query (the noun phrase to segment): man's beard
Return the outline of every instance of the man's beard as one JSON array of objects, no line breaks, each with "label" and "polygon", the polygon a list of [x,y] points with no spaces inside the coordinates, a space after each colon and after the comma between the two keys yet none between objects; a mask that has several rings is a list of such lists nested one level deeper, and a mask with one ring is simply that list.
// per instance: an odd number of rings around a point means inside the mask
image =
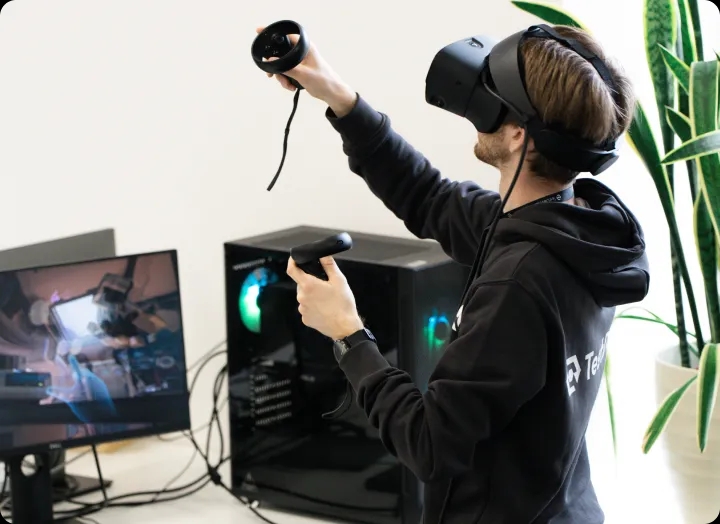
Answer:
[{"label": "man's beard", "polygon": [[480,135],[474,147],[474,153],[477,159],[484,163],[497,168],[505,161],[507,154],[504,150],[500,138],[494,134],[492,135]]}]

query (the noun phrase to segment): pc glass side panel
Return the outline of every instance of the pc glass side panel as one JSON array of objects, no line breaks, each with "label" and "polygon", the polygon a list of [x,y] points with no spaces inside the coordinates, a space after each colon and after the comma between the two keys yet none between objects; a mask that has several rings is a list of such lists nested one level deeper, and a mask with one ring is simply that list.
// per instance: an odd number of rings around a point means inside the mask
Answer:
[{"label": "pc glass side panel", "polygon": [[[286,276],[287,252],[228,244],[226,248],[226,286],[230,407],[230,431],[232,442],[232,484],[235,492],[270,505],[356,522],[399,524],[400,520],[401,491],[397,463],[387,452],[352,396],[349,408],[339,419],[327,420],[322,415],[337,408],[346,396],[346,380],[334,359],[331,340],[303,325],[297,309],[295,284]],[[355,294],[358,310],[378,339],[380,348],[392,365],[397,363],[398,334],[396,269],[358,262],[337,260]]]},{"label": "pc glass side panel", "polygon": [[[400,292],[398,304],[400,323],[400,344],[399,367],[409,372],[421,393],[426,393],[430,376],[446,348],[452,325],[469,272],[469,268],[460,265],[449,259],[445,262],[436,265],[403,270],[399,274]],[[405,505],[406,522],[419,522],[423,503],[422,496],[423,486],[407,468],[402,468],[402,488],[405,495]]]}]

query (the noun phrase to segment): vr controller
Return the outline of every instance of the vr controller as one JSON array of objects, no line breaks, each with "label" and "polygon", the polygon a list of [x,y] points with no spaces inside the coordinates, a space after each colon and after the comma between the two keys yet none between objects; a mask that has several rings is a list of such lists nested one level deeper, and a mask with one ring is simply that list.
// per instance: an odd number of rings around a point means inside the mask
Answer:
[{"label": "vr controller", "polygon": [[348,233],[343,232],[317,241],[294,247],[290,251],[290,255],[298,267],[305,272],[327,282],[328,277],[319,259],[346,251],[352,248],[352,239]]},{"label": "vr controller", "polygon": [[[294,68],[301,63],[308,53],[309,47],[303,28],[295,22],[288,20],[283,20],[270,25],[257,35],[251,46],[251,52],[254,62],[259,68],[267,73],[276,74],[282,74]],[[297,89],[304,89],[296,80],[284,75]],[[294,34],[299,35],[299,40],[294,46],[288,37]],[[276,60],[268,60],[273,57]]]}]

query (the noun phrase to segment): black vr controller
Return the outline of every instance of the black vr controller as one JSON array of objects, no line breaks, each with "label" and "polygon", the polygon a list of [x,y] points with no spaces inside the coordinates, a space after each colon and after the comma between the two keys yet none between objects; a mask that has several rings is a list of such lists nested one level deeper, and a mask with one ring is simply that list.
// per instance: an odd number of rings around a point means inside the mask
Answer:
[{"label": "black vr controller", "polygon": [[[277,74],[282,74],[294,68],[301,63],[308,53],[309,46],[302,27],[295,22],[288,20],[272,23],[256,36],[251,47],[251,53],[256,65],[266,73]],[[298,89],[304,89],[296,80],[283,75]],[[294,46],[290,40],[289,35],[299,34],[298,41]],[[272,57],[276,60],[268,60]]]},{"label": "black vr controller", "polygon": [[346,251],[352,248],[352,239],[348,233],[343,232],[317,241],[294,247],[290,251],[290,255],[298,267],[305,272],[327,282],[328,277],[319,259]]},{"label": "black vr controller", "polygon": [[[254,61],[258,68],[270,74],[279,74],[288,79],[291,84],[297,88],[293,102],[293,108],[287,123],[283,143],[283,152],[279,167],[267,190],[271,190],[279,177],[286,157],[290,127],[298,105],[298,99],[300,92],[303,88],[300,83],[284,74],[299,65],[307,56],[310,47],[302,26],[289,20],[272,23],[257,35],[251,46],[251,53]],[[298,41],[294,46],[290,40],[289,35],[299,35]],[[276,60],[268,60],[273,57]]]}]

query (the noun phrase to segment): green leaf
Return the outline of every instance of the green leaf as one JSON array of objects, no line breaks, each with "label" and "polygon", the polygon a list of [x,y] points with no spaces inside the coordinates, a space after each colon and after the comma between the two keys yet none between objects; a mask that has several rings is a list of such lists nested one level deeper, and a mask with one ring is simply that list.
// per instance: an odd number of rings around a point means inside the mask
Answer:
[{"label": "green leaf", "polygon": [[[681,60],[665,47],[660,44],[660,54],[667,69],[668,68],[683,90],[687,92],[689,88],[690,67]],[[653,83],[655,84],[655,79]]]},{"label": "green leaf", "polygon": [[669,164],[689,160],[694,160],[706,155],[717,154],[720,150],[720,131],[716,130],[699,136],[695,136],[667,154],[662,160],[662,164]]},{"label": "green leaf", "polygon": [[707,137],[713,134],[717,137],[720,133],[718,129],[717,109],[719,101],[720,61],[716,60],[702,62],[694,62],[691,67],[690,90],[690,117],[693,136],[697,139],[703,137],[707,140],[706,150],[715,149],[715,154],[706,154],[696,159],[698,166],[698,181],[699,187],[704,196],[710,218],[717,237],[720,237],[720,157],[717,153],[720,149],[720,138],[715,138],[712,145]]},{"label": "green leaf", "polygon": [[671,107],[666,107],[665,110],[667,122],[683,143],[690,140],[692,136],[691,124],[689,118]]},{"label": "green leaf", "polygon": [[657,144],[642,105],[638,102],[635,109],[635,114],[627,133],[628,142],[644,163],[656,186],[667,219],[674,218],[674,205],[669,183],[661,161]]},{"label": "green leaf", "polygon": [[688,0],[678,0],[679,24],[679,55],[688,66],[693,62],[697,61],[697,56],[696,43],[694,37],[694,27],[690,11]]},{"label": "green leaf", "polygon": [[[681,335],[677,326],[663,320],[658,316],[646,309],[637,307],[629,308],[626,311],[637,309],[644,311],[651,316],[651,318],[645,317],[647,316],[634,315],[623,312],[615,316],[615,319],[624,319],[639,320],[659,324],[665,326],[677,336]],[[693,353],[697,357],[699,357],[699,352],[695,346],[688,342],[687,345],[689,351]],[[687,332],[685,333],[695,338],[695,333]]]},{"label": "green leaf", "polygon": [[671,393],[666,397],[657,412],[650,424],[645,434],[642,446],[643,453],[647,454],[653,446],[666,426],[670,418],[683,396],[687,390],[697,378],[697,374],[691,378],[682,386]]},{"label": "green leaf", "polygon": [[708,435],[716,400],[718,385],[720,382],[720,374],[718,371],[718,361],[720,348],[720,344],[710,343],[703,350],[699,365],[698,374],[697,417],[698,444],[702,453],[706,449]]},{"label": "green leaf", "polygon": [[[675,107],[675,83],[666,63],[668,59],[665,55],[666,53],[673,54],[666,49],[675,47],[677,27],[674,6],[675,0],[644,0],[644,9],[643,16],[646,56],[655,93],[656,106],[660,122],[661,134],[664,152],[672,149],[674,145],[674,138],[673,131],[663,117],[666,106]],[[668,177],[672,184],[672,169],[668,169]]]},{"label": "green leaf", "polygon": [[696,200],[694,207],[694,230],[699,262],[703,277],[712,341],[718,341],[720,336],[720,291],[718,287],[718,259],[717,254],[718,244],[707,207],[704,195],[700,195]]},{"label": "green leaf", "polygon": [[660,159],[657,144],[641,104],[637,102],[633,120],[628,130],[627,136],[629,144],[641,158],[655,184],[656,188],[668,225],[672,244],[675,250],[678,268],[684,284],[698,344],[703,345],[702,331],[692,284],[689,274],[675,215],[673,196],[667,175]]},{"label": "green leaf", "polygon": [[512,1],[512,4],[524,11],[534,15],[550,24],[557,25],[566,25],[585,29],[585,26],[576,19],[568,12],[557,7],[556,5],[543,2],[525,1]]}]

